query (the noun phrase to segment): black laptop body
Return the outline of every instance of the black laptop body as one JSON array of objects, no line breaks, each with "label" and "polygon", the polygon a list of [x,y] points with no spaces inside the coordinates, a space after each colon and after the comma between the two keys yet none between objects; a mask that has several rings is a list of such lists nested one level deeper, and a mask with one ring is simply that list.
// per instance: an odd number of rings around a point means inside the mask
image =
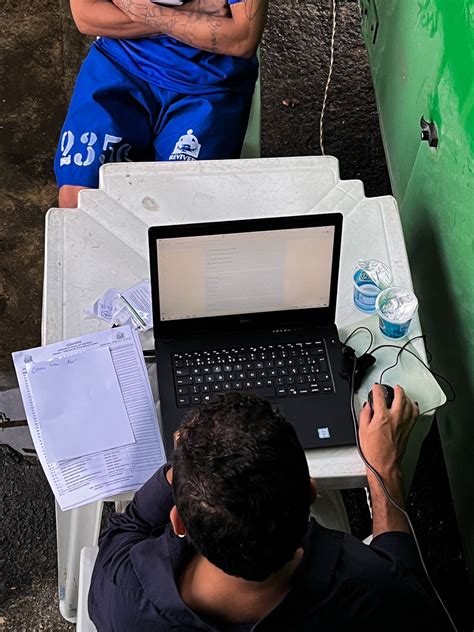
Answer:
[{"label": "black laptop body", "polygon": [[342,214],[334,213],[205,223],[158,226],[149,228],[149,244],[155,344],[163,436],[167,455],[173,450],[173,435],[186,415],[218,394],[235,391],[264,397],[292,423],[304,449],[350,445],[355,443],[348,382],[341,377],[342,353],[335,322],[335,315],[342,229]]}]

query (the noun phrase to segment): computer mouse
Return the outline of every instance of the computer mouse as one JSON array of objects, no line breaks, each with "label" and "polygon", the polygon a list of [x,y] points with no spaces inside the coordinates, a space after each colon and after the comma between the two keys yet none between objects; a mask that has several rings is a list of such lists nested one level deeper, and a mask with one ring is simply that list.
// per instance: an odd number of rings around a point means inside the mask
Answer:
[{"label": "computer mouse", "polygon": [[[385,399],[387,408],[391,408],[393,402],[394,396],[394,390],[392,386],[385,384],[380,384],[384,392]],[[373,403],[373,394],[371,389],[368,394],[368,402],[370,406],[372,413],[374,412]]]}]

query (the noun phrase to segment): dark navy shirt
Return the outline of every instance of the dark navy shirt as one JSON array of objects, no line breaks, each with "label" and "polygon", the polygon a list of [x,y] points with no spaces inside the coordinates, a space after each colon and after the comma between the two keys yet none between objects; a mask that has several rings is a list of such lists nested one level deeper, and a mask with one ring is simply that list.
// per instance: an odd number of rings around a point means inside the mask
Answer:
[{"label": "dark navy shirt", "polygon": [[303,543],[304,551],[303,559],[293,577],[291,590],[275,609],[255,625],[233,625],[206,620],[190,609],[182,600],[178,588],[180,575],[195,551],[191,543],[174,535],[168,518],[173,504],[171,489],[165,477],[166,465],[146,483],[123,514],[114,514],[99,541],[100,548],[92,578],[89,596],[89,613],[99,632],[226,631],[231,632],[258,631],[332,632],[337,631],[389,632],[430,631],[445,630],[444,620],[423,584],[419,561],[412,537],[407,533],[391,532],[377,536],[369,547],[349,534],[323,528],[312,518]]}]

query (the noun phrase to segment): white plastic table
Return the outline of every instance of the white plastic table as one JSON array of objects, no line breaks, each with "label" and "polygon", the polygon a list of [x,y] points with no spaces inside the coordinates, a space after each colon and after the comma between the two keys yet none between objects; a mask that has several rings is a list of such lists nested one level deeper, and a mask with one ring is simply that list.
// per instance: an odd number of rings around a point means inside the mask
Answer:
[{"label": "white plastic table", "polygon": [[[99,189],[81,192],[78,209],[51,209],[47,215],[42,331],[42,343],[47,344],[104,328],[104,322],[84,319],[84,311],[108,288],[126,289],[149,277],[147,230],[150,225],[331,212],[340,212],[344,216],[336,323],[343,339],[365,316],[354,307],[352,296],[352,269],[358,259],[375,258],[386,262],[392,270],[394,284],[413,288],[396,200],[391,197],[365,198],[362,182],[340,180],[337,160],[332,157],[303,157],[209,162],[163,163],[126,163],[105,165],[101,170]],[[102,504],[95,503],[69,512],[57,511],[58,556],[60,609],[65,619],[74,620],[76,612],[79,559],[81,547],[96,545]],[[339,489],[366,486],[365,468],[354,446],[306,451],[311,474],[317,478],[320,489]],[[430,408],[444,404],[445,398],[439,386],[417,363],[402,357],[399,365],[387,379],[389,383],[401,383],[416,401],[430,402]],[[421,443],[430,428],[431,412],[422,417],[413,433],[404,463],[405,479],[408,487],[414,471]],[[360,388],[363,399],[382,368],[395,359],[390,349],[378,354],[376,366]],[[350,341],[357,350],[364,350],[369,338],[360,333]],[[410,338],[422,333],[417,315],[410,328]],[[380,343],[376,320],[372,318],[366,322]],[[426,362],[423,342],[419,340],[412,345]],[[142,343],[147,349],[154,346],[150,336]]]}]

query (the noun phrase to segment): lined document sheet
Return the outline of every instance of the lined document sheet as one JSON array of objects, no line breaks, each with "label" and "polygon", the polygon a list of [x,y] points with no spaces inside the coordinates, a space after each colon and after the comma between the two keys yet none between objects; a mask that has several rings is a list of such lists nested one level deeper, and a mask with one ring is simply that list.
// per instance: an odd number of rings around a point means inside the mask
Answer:
[{"label": "lined document sheet", "polygon": [[47,362],[34,363],[31,371],[27,369],[37,416],[41,421],[42,438],[46,453],[52,461],[61,461],[112,448],[124,446],[135,442],[134,436],[125,406],[109,348],[106,346]]},{"label": "lined document sheet", "polygon": [[[30,430],[39,459],[59,505],[63,511],[124,492],[137,490],[166,460],[149,381],[137,332],[128,326],[124,326],[37,348],[12,354]],[[61,453],[68,441],[68,413],[73,419],[77,412],[72,395],[70,409],[62,410],[58,417],[63,426],[54,431],[62,432],[61,441],[54,443],[61,446],[60,450],[48,450],[52,437],[46,442],[43,427],[47,426],[50,433],[51,420],[44,418],[48,396],[54,401],[56,388],[51,389],[51,380],[38,380],[34,377],[45,365],[49,365],[51,370],[59,370],[61,363],[77,360],[84,354],[89,355],[88,361],[81,362],[87,370],[93,355],[105,360],[110,353],[111,362],[108,370],[115,372],[102,378],[109,381],[109,394],[114,393],[115,400],[108,413],[106,403],[107,391],[104,387],[104,401],[97,411],[100,416],[101,445],[105,445],[103,436],[104,424],[103,416],[111,413],[108,422],[111,441],[126,444],[108,449],[95,449],[93,423],[84,423],[84,431],[90,436],[88,441],[82,441],[84,454],[76,457],[58,460],[56,455]],[[115,435],[114,417],[119,414],[123,405],[131,432],[127,433],[121,418],[120,422],[120,440]],[[119,390],[115,393],[110,384],[116,378]],[[49,393],[39,386],[48,383]],[[56,382],[57,389],[61,389],[61,379]],[[69,436],[71,443],[74,439],[72,430]]]}]

